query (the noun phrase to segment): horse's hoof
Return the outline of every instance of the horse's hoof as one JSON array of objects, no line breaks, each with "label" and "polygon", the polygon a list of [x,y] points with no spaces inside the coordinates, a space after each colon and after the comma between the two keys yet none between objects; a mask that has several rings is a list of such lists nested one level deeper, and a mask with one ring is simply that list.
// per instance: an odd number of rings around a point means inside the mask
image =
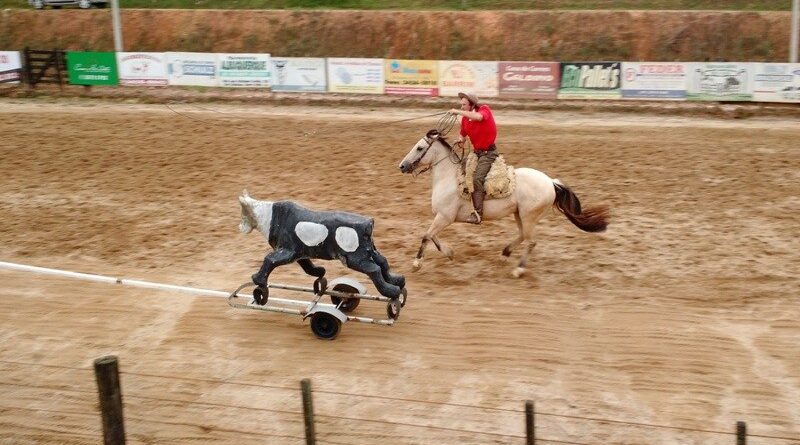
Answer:
[{"label": "horse's hoof", "polygon": [[518,278],[520,277],[524,274],[525,270],[525,269],[521,267],[517,267],[512,271],[512,275],[514,278]]},{"label": "horse's hoof", "polygon": [[454,259],[454,252],[450,249],[448,249],[443,252],[447,258],[448,260],[453,261]]},{"label": "horse's hoof", "polygon": [[412,271],[415,272],[419,271],[420,270],[422,265],[420,260],[419,259],[415,259],[412,266]]}]

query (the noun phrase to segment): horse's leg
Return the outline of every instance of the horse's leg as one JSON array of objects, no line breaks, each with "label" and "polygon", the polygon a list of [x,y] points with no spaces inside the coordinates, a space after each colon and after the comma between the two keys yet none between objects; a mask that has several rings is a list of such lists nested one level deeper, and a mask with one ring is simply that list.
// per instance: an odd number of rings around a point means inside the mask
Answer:
[{"label": "horse's leg", "polygon": [[512,272],[512,276],[518,278],[524,274],[528,257],[530,253],[536,244],[535,237],[535,227],[544,212],[544,208],[522,215],[520,215],[521,225],[521,236],[523,236],[525,245],[523,249],[517,266]]},{"label": "horse's leg", "polygon": [[374,247],[371,255],[376,264],[380,267],[382,274],[383,278],[388,282],[397,286],[401,288],[405,288],[405,280],[404,276],[390,272],[390,267],[386,258]]},{"label": "horse's leg", "polygon": [[518,265],[512,271],[512,277],[518,278],[524,274],[526,265],[527,259],[531,251],[536,245],[536,241],[532,240],[527,240],[521,254]]},{"label": "horse's leg", "polygon": [[437,213],[431,225],[425,235],[423,236],[419,250],[413,264],[413,270],[416,271],[420,269],[422,261],[424,258],[424,251],[429,241],[433,241],[437,248],[445,254],[451,261],[453,257],[453,252],[448,246],[444,246],[438,239],[436,236],[439,232],[451,224],[452,224],[453,220],[449,218],[445,217],[441,214]]},{"label": "horse's leg", "polygon": [[437,236],[431,236],[430,238],[438,250],[444,254],[449,260],[453,260],[454,256],[453,250],[447,245],[440,241]]},{"label": "horse's leg", "polygon": [[323,277],[326,272],[325,268],[320,266],[315,266],[311,260],[307,258],[302,258],[297,260],[297,262],[302,268],[306,274],[317,277]]},{"label": "horse's leg", "polygon": [[398,298],[401,293],[401,288],[394,284],[389,283],[384,279],[380,266],[370,258],[360,256],[356,258],[347,258],[347,265],[352,269],[365,274],[370,278],[375,286],[382,295],[391,298]]},{"label": "horse's leg", "polygon": [[276,267],[290,263],[296,259],[296,252],[286,249],[278,249],[265,256],[263,263],[259,271],[251,277],[254,284],[261,286],[266,285],[269,275]]},{"label": "horse's leg", "polygon": [[507,245],[502,251],[502,255],[508,259],[510,257],[512,250],[521,244],[524,239],[523,232],[522,222],[519,213],[519,209],[514,214],[515,220],[519,231],[518,236]]}]

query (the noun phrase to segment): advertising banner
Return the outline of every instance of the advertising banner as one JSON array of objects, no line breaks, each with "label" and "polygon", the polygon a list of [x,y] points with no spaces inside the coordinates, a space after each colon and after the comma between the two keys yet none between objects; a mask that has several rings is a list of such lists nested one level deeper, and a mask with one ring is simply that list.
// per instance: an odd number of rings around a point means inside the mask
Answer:
[{"label": "advertising banner", "polygon": [[384,86],[384,59],[368,58],[363,59],[351,58],[327,58],[328,91],[338,93],[383,94]]},{"label": "advertising banner", "polygon": [[265,88],[270,86],[271,73],[270,54],[232,54],[224,53],[222,54],[217,54],[219,86],[226,87],[242,87]]},{"label": "advertising banner", "polygon": [[776,63],[756,63],[753,68],[754,72],[753,85],[752,92],[754,101],[767,102],[792,102],[796,103],[800,102],[800,64]]},{"label": "advertising banner", "polygon": [[117,64],[119,76],[119,82],[122,85],[135,86],[166,86],[168,83],[166,57],[164,53],[146,52],[122,52],[116,54]]},{"label": "advertising banner", "polygon": [[560,88],[558,94],[558,99],[621,99],[620,62],[562,62],[561,67],[561,73]]},{"label": "advertising banner", "polygon": [[498,62],[472,61],[439,61],[439,96],[456,96],[461,91],[475,93],[479,98],[486,97],[497,97],[499,93],[498,80]]},{"label": "advertising banner", "polygon": [[214,87],[218,85],[217,64],[217,58],[216,54],[210,53],[196,53],[166,52],[168,81],[169,85],[186,86],[199,86]]},{"label": "advertising banner", "polygon": [[66,52],[69,83],[76,85],[118,85],[118,80],[117,67],[115,53],[111,52]]},{"label": "advertising banner", "polygon": [[271,76],[272,88],[273,91],[295,92],[323,92],[327,90],[326,79],[325,58],[318,58],[271,57],[271,66],[272,72]]},{"label": "advertising banner", "polygon": [[21,60],[19,52],[13,51],[0,51],[0,83],[19,83],[21,76]]},{"label": "advertising banner", "polygon": [[439,81],[438,70],[438,62],[431,60],[409,60],[387,59],[385,62],[385,93],[396,95],[411,95],[434,96],[438,95],[438,85]]},{"label": "advertising banner", "polygon": [[752,101],[752,64],[748,63],[692,63],[687,92],[687,99],[705,101]]},{"label": "advertising banner", "polygon": [[556,99],[560,84],[560,64],[556,62],[499,62],[499,95],[502,97],[544,99]]},{"label": "advertising banner", "polygon": [[685,63],[655,62],[622,62],[622,97],[628,99],[647,99],[682,100],[686,98],[687,92],[687,76],[689,69],[689,65]]}]

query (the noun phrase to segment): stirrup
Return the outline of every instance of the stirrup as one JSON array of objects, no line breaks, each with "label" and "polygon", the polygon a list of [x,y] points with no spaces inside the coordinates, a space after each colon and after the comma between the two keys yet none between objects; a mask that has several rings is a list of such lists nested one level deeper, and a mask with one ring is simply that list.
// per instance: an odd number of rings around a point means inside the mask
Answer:
[{"label": "stirrup", "polygon": [[466,221],[467,223],[479,225],[482,221],[481,215],[475,210],[473,210],[473,211],[469,216]]}]

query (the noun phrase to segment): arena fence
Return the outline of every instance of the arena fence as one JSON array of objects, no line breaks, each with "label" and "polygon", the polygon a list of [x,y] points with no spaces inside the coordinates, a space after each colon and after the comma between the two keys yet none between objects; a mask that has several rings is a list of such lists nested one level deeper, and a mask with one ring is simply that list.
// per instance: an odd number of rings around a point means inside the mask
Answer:
[{"label": "arena fence", "polygon": [[[504,61],[414,60],[371,58],[280,57],[269,54],[162,52],[141,52],[39,51],[63,55],[56,62],[65,69],[69,84],[86,86],[101,85],[227,88],[248,88],[274,92],[305,92],[372,95],[394,95],[428,97],[455,97],[459,91],[470,91],[480,98],[545,99],[752,102],[800,103],[800,63],[766,63],[727,61],[712,62],[616,61],[598,60],[576,61]],[[0,65],[0,73],[20,68],[11,62]],[[27,82],[34,87],[42,78],[33,71]],[[41,63],[27,57],[25,70],[37,71],[29,63]],[[60,67],[57,72],[60,82],[64,78]],[[26,48],[26,55],[38,53]]]},{"label": "arena fence", "polygon": [[67,70],[66,53],[62,50],[33,50],[26,47],[24,51],[24,70],[26,83],[31,87],[35,87],[38,83],[54,83],[62,86],[66,84],[67,76]]}]

